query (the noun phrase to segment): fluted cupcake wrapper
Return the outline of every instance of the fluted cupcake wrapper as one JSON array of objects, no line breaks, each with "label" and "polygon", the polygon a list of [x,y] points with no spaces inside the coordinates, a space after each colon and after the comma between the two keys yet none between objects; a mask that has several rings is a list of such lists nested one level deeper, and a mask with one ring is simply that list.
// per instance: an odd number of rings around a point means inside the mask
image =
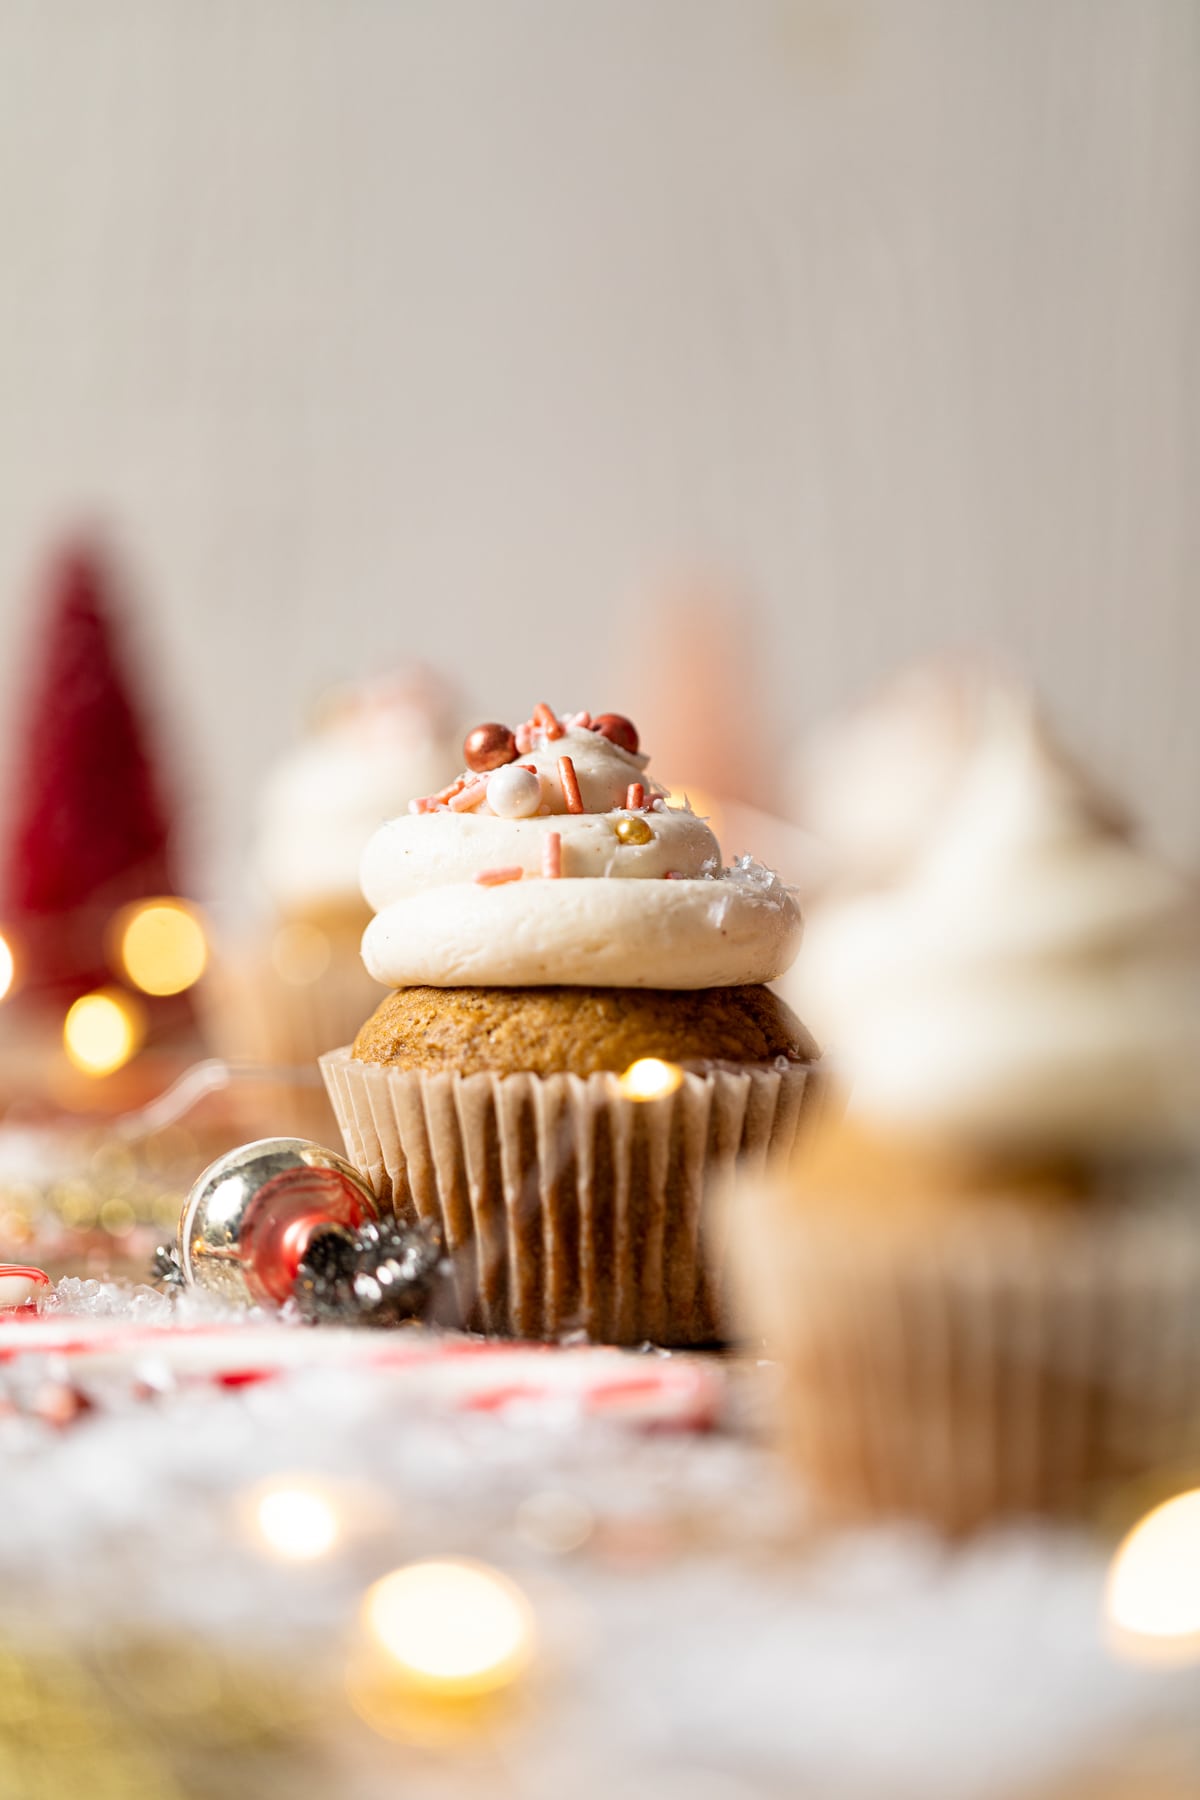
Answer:
[{"label": "fluted cupcake wrapper", "polygon": [[725,1331],[722,1302],[723,1230],[704,1205],[708,1185],[742,1161],[761,1171],[770,1157],[792,1149],[803,1101],[818,1088],[808,1065],[720,1066],[686,1074],[674,1094],[644,1103],[624,1098],[616,1076],[424,1074],[359,1062],[340,1049],[320,1061],[350,1159],[397,1214],[437,1225],[452,1256],[461,1324],[492,1334],[551,1339],[579,1330],[593,1341],[682,1345],[712,1342]]},{"label": "fluted cupcake wrapper", "polygon": [[740,1274],[748,1312],[767,1333],[767,1349],[781,1363],[780,1426],[816,1506],[840,1516],[914,1515],[956,1534],[1004,1516],[1081,1513],[1122,1485],[1158,1472],[1200,1466],[1200,1241],[1178,1218],[1022,1217],[1019,1210],[972,1219],[917,1244],[847,1229],[835,1219],[796,1218],[793,1198],[771,1199]]}]

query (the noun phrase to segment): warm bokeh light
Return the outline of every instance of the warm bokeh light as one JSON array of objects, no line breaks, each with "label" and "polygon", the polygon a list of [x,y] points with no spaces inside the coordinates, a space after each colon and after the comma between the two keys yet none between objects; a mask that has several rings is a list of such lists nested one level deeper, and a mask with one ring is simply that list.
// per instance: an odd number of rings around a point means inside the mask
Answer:
[{"label": "warm bokeh light", "polygon": [[113,989],[85,994],[72,1004],[64,1020],[63,1039],[67,1056],[76,1069],[88,1075],[101,1076],[114,1072],[130,1060],[140,1045],[142,1033],[141,1018],[129,998]]},{"label": "warm bokeh light", "polygon": [[97,1215],[97,1220],[102,1230],[111,1236],[119,1238],[126,1236],[133,1230],[137,1222],[137,1215],[129,1202],[118,1196],[111,1196],[101,1202]]},{"label": "warm bokeh light", "polygon": [[129,912],[120,935],[120,955],[123,968],[134,985],[151,996],[177,995],[194,984],[203,973],[209,956],[204,930],[194,910],[175,899],[160,899],[141,904]]},{"label": "warm bokeh light", "polygon": [[710,793],[687,784],[676,784],[667,790],[667,805],[673,808],[681,808],[687,805],[697,817],[708,820],[714,830],[720,835],[720,804]]},{"label": "warm bokeh light", "polygon": [[339,1537],[339,1516],[328,1498],[314,1488],[288,1484],[268,1488],[259,1495],[254,1513],[257,1530],[263,1542],[273,1553],[287,1560],[310,1561],[322,1557],[333,1548]]},{"label": "warm bokeh light", "polygon": [[274,935],[271,946],[271,960],[276,972],[282,980],[297,986],[309,985],[319,979],[328,969],[331,959],[331,944],[326,934],[310,922],[296,921],[280,928]]},{"label": "warm bokeh light", "polygon": [[641,1058],[630,1065],[619,1078],[618,1086],[623,1097],[637,1101],[650,1101],[666,1097],[675,1092],[683,1082],[683,1070],[676,1064],[656,1058]]},{"label": "warm bokeh light", "polygon": [[15,963],[11,948],[4,937],[0,935],[0,1000],[6,997],[12,985],[15,971]]},{"label": "warm bokeh light", "polygon": [[416,1562],[394,1571],[370,1588],[363,1603],[363,1619],[374,1641],[387,1653],[398,1675],[414,1688],[446,1698],[477,1697],[497,1691],[517,1679],[529,1663],[533,1648],[533,1615],[524,1594],[505,1575],[483,1564],[454,1559]]},{"label": "warm bokeh light", "polygon": [[1105,1605],[1108,1621],[1124,1649],[1200,1657],[1200,1487],[1165,1502],[1135,1525],[1113,1559]]}]

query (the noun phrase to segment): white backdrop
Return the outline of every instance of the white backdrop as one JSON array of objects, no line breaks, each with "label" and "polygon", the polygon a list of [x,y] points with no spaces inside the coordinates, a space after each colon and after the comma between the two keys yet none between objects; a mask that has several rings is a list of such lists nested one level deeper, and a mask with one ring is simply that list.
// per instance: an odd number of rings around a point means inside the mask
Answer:
[{"label": "white backdrop", "polygon": [[231,857],[247,829],[249,774],[283,741],[320,681],[414,649],[460,669],[486,714],[522,716],[532,699],[618,707],[648,684],[628,621],[660,575],[681,565],[720,568],[758,597],[763,703],[783,729],[852,693],[904,655],[949,641],[998,645],[1031,665],[1080,739],[1186,849],[1199,849],[1200,229],[1200,8],[1186,0],[253,0],[0,0],[0,701],[18,683],[34,562],[58,527],[80,516],[111,520],[150,607],[159,699],[207,809],[208,843]]}]

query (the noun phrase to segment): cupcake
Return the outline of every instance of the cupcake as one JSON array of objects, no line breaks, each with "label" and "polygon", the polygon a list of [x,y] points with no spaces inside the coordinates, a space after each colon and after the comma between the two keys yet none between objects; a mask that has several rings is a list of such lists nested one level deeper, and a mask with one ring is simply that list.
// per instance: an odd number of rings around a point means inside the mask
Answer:
[{"label": "cupcake", "polygon": [[813,1131],[785,1182],[760,1183],[745,1198],[744,1311],[783,1367],[782,1427],[816,1502],[839,1514],[915,1514],[956,1532],[1002,1515],[1078,1510],[1118,1483],[1200,1454],[1200,1205],[1196,1140],[1200,1109],[1200,906],[1196,886],[1141,847],[1118,809],[1095,793],[1014,698],[998,695],[936,832],[890,885],[825,905],[813,918],[799,980],[849,1096],[842,1117]]},{"label": "cupcake", "polygon": [[325,1138],[336,1134],[316,1067],[317,1057],[350,1036],[380,993],[358,954],[362,932],[369,917],[358,883],[359,863],[371,833],[414,791],[447,779],[458,762],[452,696],[435,675],[418,666],[328,693],[311,732],[270,770],[262,786],[252,861],[261,922],[252,939],[217,972],[214,1035],[229,1056],[289,1072],[290,1118],[274,1120]]},{"label": "cupcake", "polygon": [[686,806],[670,806],[647,772],[634,726],[618,714],[556,716],[542,705],[523,726],[482,725],[466,737],[467,772],[376,832],[362,862],[363,891],[375,914],[362,939],[366,969],[391,991],[351,1045],[322,1059],[349,1156],[396,1213],[435,1224],[453,1257],[461,1323],[486,1332],[552,1339],[575,1333],[611,1343],[707,1344],[722,1335],[721,1247],[702,1204],[711,1177],[791,1148],[817,1053],[805,1029],[766,985],[791,963],[801,925],[793,891],[747,856],[724,868],[714,832]]},{"label": "cupcake", "polygon": [[1010,692],[999,669],[975,660],[940,658],[918,662],[901,670],[862,701],[803,733],[789,770],[790,811],[811,841],[805,890],[875,886],[891,880],[927,836],[949,804],[955,786],[985,728],[987,713],[999,694]]}]

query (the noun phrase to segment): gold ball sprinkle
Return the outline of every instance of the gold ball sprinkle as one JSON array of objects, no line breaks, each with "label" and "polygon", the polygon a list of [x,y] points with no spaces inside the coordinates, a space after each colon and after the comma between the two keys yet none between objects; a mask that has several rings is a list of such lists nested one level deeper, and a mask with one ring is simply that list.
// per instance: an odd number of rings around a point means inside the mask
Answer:
[{"label": "gold ball sprinkle", "polygon": [[626,817],[618,820],[614,826],[615,835],[621,843],[628,845],[643,845],[652,841],[654,835],[649,825],[644,819],[636,817]]}]

